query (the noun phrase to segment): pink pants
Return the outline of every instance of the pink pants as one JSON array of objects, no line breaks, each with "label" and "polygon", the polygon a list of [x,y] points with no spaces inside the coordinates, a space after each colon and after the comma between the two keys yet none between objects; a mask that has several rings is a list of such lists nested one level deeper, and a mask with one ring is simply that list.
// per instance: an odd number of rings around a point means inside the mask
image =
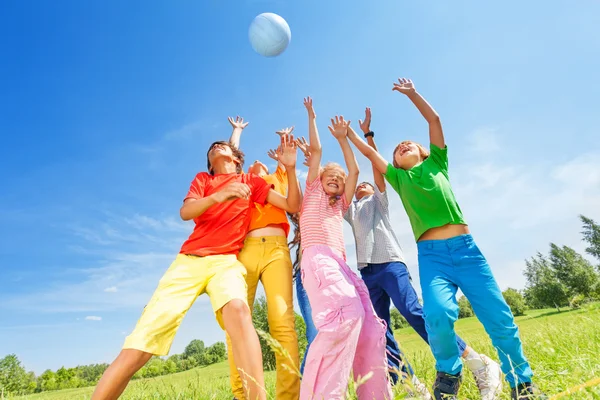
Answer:
[{"label": "pink pants", "polygon": [[356,380],[372,372],[373,375],[357,388],[358,398],[367,400],[392,399],[391,387],[387,373],[386,348],[386,326],[384,321],[378,318],[374,310],[365,284],[348,266],[342,257],[330,247],[323,245],[315,245],[303,250],[301,265],[302,281],[310,301],[313,319],[318,332],[309,349],[300,393],[300,400],[317,399],[322,400],[345,399],[350,373],[352,369]]}]

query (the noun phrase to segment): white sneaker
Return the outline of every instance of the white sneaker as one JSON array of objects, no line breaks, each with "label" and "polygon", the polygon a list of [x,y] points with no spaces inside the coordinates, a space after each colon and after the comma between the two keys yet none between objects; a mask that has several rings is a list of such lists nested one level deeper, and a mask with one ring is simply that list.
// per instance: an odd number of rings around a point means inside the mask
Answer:
[{"label": "white sneaker", "polygon": [[412,399],[417,400],[432,400],[432,397],[427,388],[426,385],[419,381],[419,380],[414,374],[412,377],[412,387],[409,387],[409,385],[406,385],[408,394],[408,397],[404,398],[407,400]]},{"label": "white sneaker", "polygon": [[485,355],[480,353],[480,356],[483,361],[485,366],[477,370],[472,371],[478,388],[480,392],[482,400],[498,400],[502,390],[502,372],[498,363],[497,363]]}]

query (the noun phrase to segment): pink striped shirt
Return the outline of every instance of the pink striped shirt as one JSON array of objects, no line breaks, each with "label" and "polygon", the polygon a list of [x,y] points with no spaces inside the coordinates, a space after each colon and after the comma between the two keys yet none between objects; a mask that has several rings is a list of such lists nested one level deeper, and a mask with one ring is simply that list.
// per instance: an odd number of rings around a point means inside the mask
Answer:
[{"label": "pink striped shirt", "polygon": [[302,250],[315,245],[326,245],[339,252],[342,257],[346,259],[345,247],[343,235],[343,216],[349,208],[349,206],[343,193],[333,207],[329,203],[330,196],[324,190],[320,179],[316,178],[311,183],[307,181],[300,216],[300,224],[301,242]]}]

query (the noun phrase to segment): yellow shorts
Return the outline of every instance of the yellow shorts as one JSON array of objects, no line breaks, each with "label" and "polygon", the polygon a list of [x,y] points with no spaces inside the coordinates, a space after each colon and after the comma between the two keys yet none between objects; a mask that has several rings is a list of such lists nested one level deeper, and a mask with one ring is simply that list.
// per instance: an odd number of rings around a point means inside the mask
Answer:
[{"label": "yellow shorts", "polygon": [[206,292],[209,296],[212,304],[213,310],[220,325],[224,329],[221,311],[222,307],[235,298],[241,300],[247,305],[247,298],[246,269],[237,259],[235,255],[220,255],[201,257],[179,254],[161,279],[158,286],[143,312],[134,330],[125,340],[124,349],[135,349],[160,356],[168,354],[175,335],[185,315],[198,296]]}]

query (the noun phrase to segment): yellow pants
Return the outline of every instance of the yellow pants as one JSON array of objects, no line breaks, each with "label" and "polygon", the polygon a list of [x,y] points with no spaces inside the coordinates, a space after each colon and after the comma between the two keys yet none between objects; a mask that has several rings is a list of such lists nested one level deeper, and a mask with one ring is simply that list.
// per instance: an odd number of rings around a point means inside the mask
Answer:
[{"label": "yellow pants", "polygon": [[205,293],[209,295],[216,318],[223,330],[222,307],[235,298],[247,302],[247,286],[245,280],[246,269],[237,259],[235,255],[219,255],[200,257],[179,254],[161,279],[152,297],[146,306],[133,332],[125,340],[124,349],[134,349],[161,356],[167,355],[175,335],[185,315],[199,295]]},{"label": "yellow pants", "polygon": [[[299,399],[300,381],[299,376],[287,370],[284,364],[294,363],[295,369],[299,369],[298,341],[295,326],[295,316],[293,308],[292,264],[286,238],[278,236],[247,238],[238,258],[247,270],[246,281],[248,288],[248,303],[252,309],[259,279],[262,283],[265,291],[268,311],[268,322],[271,336],[281,344],[290,354],[291,360],[276,353],[276,364],[277,378],[275,399],[280,400],[288,399],[295,400]],[[235,365],[229,336],[227,336],[228,357],[230,368],[230,380],[234,396],[240,400],[245,399],[244,395],[242,381]]]}]

